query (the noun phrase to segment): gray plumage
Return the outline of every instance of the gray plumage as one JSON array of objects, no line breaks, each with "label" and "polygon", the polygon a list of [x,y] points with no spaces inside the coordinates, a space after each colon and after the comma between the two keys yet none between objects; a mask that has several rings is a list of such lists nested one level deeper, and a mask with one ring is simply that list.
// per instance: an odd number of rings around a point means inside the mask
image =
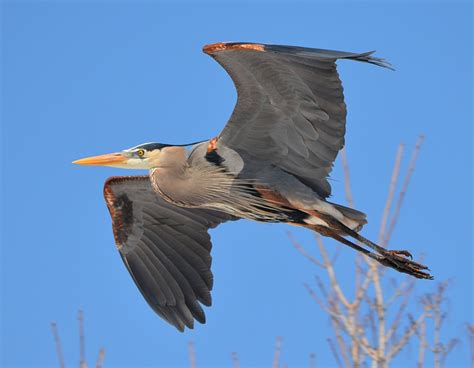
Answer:
[{"label": "gray plumage", "polygon": [[104,189],[104,194],[113,222],[114,236],[121,256],[134,281],[147,301],[156,313],[180,330],[186,326],[192,329],[195,319],[205,324],[205,315],[199,303],[210,307],[213,278],[210,270],[211,262],[211,242],[207,230],[235,218],[225,213],[195,208],[184,208],[173,205],[156,195],[147,176],[135,176],[133,177],[113,177],[107,180]]},{"label": "gray plumage", "polygon": [[[218,43],[205,46],[203,50],[221,64],[234,81],[238,94],[237,104],[227,124],[217,137],[196,144],[188,150],[185,145],[144,144],[116,153],[78,160],[77,164],[110,166],[124,168],[149,169],[149,177],[114,177],[106,182],[104,190],[106,201],[111,214],[116,243],[124,262],[138,287],[154,311],[178,329],[193,328],[195,319],[204,324],[205,316],[200,304],[210,306],[213,275],[211,271],[211,243],[207,230],[227,221],[242,218],[264,222],[280,222],[304,227],[335,239],[384,265],[419,278],[431,278],[426,267],[407,258],[408,251],[387,251],[358,233],[367,221],[365,213],[326,201],[332,190],[327,179],[338,152],[344,145],[346,114],[342,85],[336,67],[336,59],[353,60],[390,68],[390,64],[369,52],[360,54],[308,48],[244,43]],[[345,237],[351,237],[360,243],[356,244]],[[363,244],[376,252],[372,252],[358,244]]]},{"label": "gray plumage", "polygon": [[294,175],[324,198],[329,197],[331,190],[327,178],[338,152],[344,145],[346,114],[342,85],[337,72],[335,60],[340,59],[347,59],[373,63],[377,65],[387,67],[388,63],[381,59],[371,57],[371,52],[361,54],[297,47],[266,45],[265,52],[226,50],[212,54],[213,58],[220,63],[233,79],[238,92],[238,102],[230,119],[220,136],[219,142],[238,151],[243,151],[261,162],[267,161]]}]

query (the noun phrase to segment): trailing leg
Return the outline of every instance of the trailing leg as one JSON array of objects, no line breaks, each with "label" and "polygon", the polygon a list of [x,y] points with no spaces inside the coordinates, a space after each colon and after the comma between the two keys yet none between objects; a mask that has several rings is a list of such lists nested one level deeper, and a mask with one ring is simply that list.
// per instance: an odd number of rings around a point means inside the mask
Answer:
[{"label": "trailing leg", "polygon": [[343,237],[339,232],[325,226],[313,225],[315,226],[307,226],[317,232],[325,236],[331,237],[336,240],[360,252],[383,265],[394,269],[400,272],[406,273],[417,278],[424,279],[434,279],[429,273],[424,271],[429,269],[427,267],[419,263],[412,261],[405,257],[400,256],[400,254],[404,256],[412,256],[408,251],[390,251],[377,245],[340,223],[339,224],[348,229],[338,229],[343,231],[348,235],[355,238],[365,244],[368,245],[365,241],[359,239],[363,239],[370,243],[370,247],[379,252],[379,254],[375,254]]}]

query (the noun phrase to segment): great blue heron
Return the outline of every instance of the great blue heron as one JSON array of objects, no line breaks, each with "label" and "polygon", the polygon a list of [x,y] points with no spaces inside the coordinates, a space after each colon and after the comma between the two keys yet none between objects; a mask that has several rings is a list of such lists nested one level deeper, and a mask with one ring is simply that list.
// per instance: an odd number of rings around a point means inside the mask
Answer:
[{"label": "great blue heron", "polygon": [[[99,165],[130,169],[148,169],[149,176],[125,176],[109,178],[105,183],[104,194],[112,219],[115,240],[122,259],[144,297],[156,313],[181,331],[194,326],[194,319],[205,324],[205,315],[200,303],[210,307],[212,282],[209,230],[224,222],[243,218],[264,222],[281,222],[304,227],[333,238],[386,266],[422,279],[431,279],[427,267],[412,261],[409,251],[389,251],[360,235],[359,231],[367,221],[365,213],[327,201],[331,189],[327,179],[338,152],[344,145],[346,113],[342,86],[336,68],[336,59],[349,59],[390,68],[385,60],[371,56],[373,52],[354,53],[286,46],[267,45],[251,43],[217,43],[204,46],[203,51],[213,57],[231,75],[238,92],[237,104],[223,131],[213,139],[185,145],[147,143],[116,153],[82,159],[74,162],[83,165]],[[362,244],[371,248],[375,253],[363,248]],[[354,238],[359,245],[346,238]]]}]

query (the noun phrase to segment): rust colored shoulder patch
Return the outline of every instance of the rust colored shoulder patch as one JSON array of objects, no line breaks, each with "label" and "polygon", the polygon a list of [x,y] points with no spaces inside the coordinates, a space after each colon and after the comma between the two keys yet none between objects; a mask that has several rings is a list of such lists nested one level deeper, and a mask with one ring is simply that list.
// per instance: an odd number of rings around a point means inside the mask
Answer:
[{"label": "rust colored shoulder patch", "polygon": [[210,140],[209,140],[207,149],[207,153],[209,153],[216,150],[217,149],[217,145],[218,137],[215,137]]},{"label": "rust colored shoulder patch", "polygon": [[221,42],[221,43],[208,44],[203,47],[203,51],[207,54],[212,54],[216,52],[227,50],[251,50],[265,52],[265,46],[260,44],[242,43],[225,43]]}]

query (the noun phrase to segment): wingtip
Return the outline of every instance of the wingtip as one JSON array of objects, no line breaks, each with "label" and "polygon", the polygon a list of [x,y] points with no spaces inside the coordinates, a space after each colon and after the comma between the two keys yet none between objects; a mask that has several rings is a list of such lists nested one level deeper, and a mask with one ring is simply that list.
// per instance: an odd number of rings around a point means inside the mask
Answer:
[{"label": "wingtip", "polygon": [[391,63],[387,60],[383,58],[372,56],[376,51],[377,50],[375,50],[362,54],[360,54],[356,59],[360,61],[367,62],[390,70],[395,71],[395,69]]}]

